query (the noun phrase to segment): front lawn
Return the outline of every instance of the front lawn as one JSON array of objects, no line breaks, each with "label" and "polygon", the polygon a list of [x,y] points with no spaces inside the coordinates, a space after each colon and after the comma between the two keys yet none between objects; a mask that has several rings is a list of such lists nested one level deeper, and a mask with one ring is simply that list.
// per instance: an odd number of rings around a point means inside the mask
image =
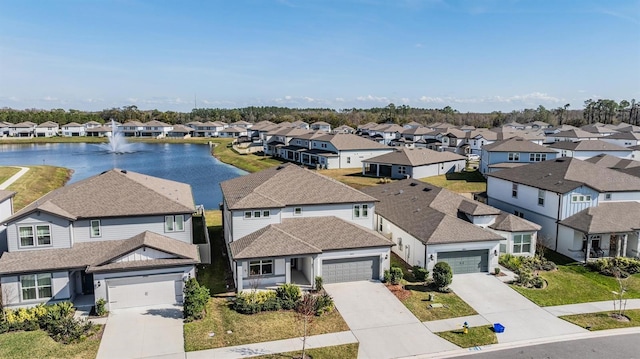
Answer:
[{"label": "front lawn", "polygon": [[498,343],[497,338],[491,326],[483,326],[479,327],[475,327],[469,328],[468,333],[465,335],[462,329],[453,331],[443,332],[436,333],[437,335],[450,342],[463,348],[487,345]]},{"label": "front lawn", "polygon": [[[612,300],[613,296],[612,291],[619,291],[618,283],[615,278],[606,276],[589,270],[579,263],[559,265],[557,271],[545,272],[540,272],[540,276],[547,281],[548,285],[545,289],[530,289],[512,285],[512,288],[535,303],[540,306],[550,306],[570,304],[600,301]],[[631,275],[627,280],[627,290],[625,298],[640,298],[640,274]]]},{"label": "front lawn", "polygon": [[477,170],[473,171],[465,171],[452,173],[438,176],[434,176],[420,179],[421,181],[445,188],[454,192],[460,193],[481,192],[486,192],[486,180],[482,174]]},{"label": "front lawn", "polygon": [[210,238],[211,252],[211,265],[203,264],[197,265],[197,269],[196,276],[199,283],[209,289],[211,296],[228,292],[233,290],[231,281],[226,280],[230,277],[229,261],[225,255],[226,249],[222,232],[222,213],[218,210],[205,210],[205,218]]},{"label": "front lawn", "polygon": [[[358,352],[358,343],[349,344],[319,348],[305,350],[307,355],[314,359],[329,359],[342,358],[346,359],[351,358],[357,358]],[[258,356],[253,358],[262,359],[287,359],[300,358],[302,353],[301,350],[297,352],[293,352],[274,354]]]},{"label": "front lawn", "polygon": [[[453,292],[447,293],[442,293],[435,290],[435,288],[424,286],[420,284],[406,284],[405,289],[409,290],[411,294],[405,299],[401,300],[404,305],[422,322],[460,317],[465,316],[475,315],[478,313]],[[429,302],[429,295],[434,296],[434,300]],[[438,307],[432,308],[431,303]],[[440,308],[438,304],[443,304]]]},{"label": "front lawn", "polygon": [[[303,335],[301,322],[297,320],[294,311],[261,312],[257,314],[249,315],[240,314],[230,308],[228,298],[210,298],[206,311],[205,319],[184,324],[185,350],[191,351],[262,342],[299,337]],[[309,331],[309,335],[315,335],[350,330],[338,312],[335,310],[331,313],[316,317]],[[210,333],[215,333],[211,337]]]},{"label": "front lawn", "polygon": [[102,334],[102,327],[96,334],[78,343],[72,344],[64,344],[54,341],[44,330],[14,332],[6,333],[0,335],[0,358],[11,359],[52,358],[66,358],[74,359],[95,358],[97,354]]},{"label": "front lawn", "polygon": [[633,310],[627,310],[623,313],[631,320],[627,321],[620,321],[610,316],[614,311],[609,312],[591,313],[565,316],[561,316],[560,318],[592,331],[632,327],[640,326],[640,309],[635,309]]}]

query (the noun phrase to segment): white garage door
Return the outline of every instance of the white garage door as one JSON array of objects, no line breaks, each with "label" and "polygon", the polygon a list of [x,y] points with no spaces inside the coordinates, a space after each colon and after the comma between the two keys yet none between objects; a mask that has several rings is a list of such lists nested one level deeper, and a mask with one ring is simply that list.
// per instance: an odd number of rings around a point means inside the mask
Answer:
[{"label": "white garage door", "polygon": [[324,283],[334,283],[378,279],[379,257],[366,257],[364,258],[353,258],[345,259],[323,260],[322,265],[322,275]]},{"label": "white garage door", "polygon": [[109,306],[111,310],[115,309],[162,304],[174,304],[182,301],[182,274],[142,276],[112,279],[107,280]]}]

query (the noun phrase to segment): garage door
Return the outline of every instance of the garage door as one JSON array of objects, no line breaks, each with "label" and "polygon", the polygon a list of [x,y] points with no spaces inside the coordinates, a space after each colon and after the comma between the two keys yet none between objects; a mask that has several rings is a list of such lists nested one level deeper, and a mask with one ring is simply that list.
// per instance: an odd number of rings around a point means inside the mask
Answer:
[{"label": "garage door", "polygon": [[472,273],[479,272],[488,272],[488,250],[478,250],[476,251],[467,251],[445,252],[439,252],[437,256],[439,262],[447,262],[451,267],[454,274]]},{"label": "garage door", "polygon": [[142,276],[112,279],[106,281],[108,289],[108,298],[111,311],[114,309],[163,304],[174,304],[182,301],[182,281],[181,283],[182,274]]},{"label": "garage door", "polygon": [[322,269],[322,275],[324,283],[333,283],[379,279],[379,257],[366,257],[364,258],[356,258],[329,260],[323,260]]}]

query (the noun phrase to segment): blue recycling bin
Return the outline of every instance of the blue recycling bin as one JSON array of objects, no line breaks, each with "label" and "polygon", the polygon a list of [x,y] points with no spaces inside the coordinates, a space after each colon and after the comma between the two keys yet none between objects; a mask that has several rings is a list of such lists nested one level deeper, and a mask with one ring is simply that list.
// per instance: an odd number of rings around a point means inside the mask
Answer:
[{"label": "blue recycling bin", "polygon": [[497,333],[503,333],[505,328],[502,324],[498,323],[494,323],[493,328],[494,332]]}]

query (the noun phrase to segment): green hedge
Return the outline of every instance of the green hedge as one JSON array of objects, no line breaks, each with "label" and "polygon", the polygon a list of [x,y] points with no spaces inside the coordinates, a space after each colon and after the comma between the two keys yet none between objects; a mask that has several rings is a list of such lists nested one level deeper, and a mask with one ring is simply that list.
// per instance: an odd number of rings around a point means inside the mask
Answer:
[{"label": "green hedge", "polygon": [[[238,293],[232,304],[232,309],[242,314],[253,314],[265,311],[275,311],[283,309],[286,310],[296,309],[302,298],[302,294],[299,287],[293,284],[283,284],[274,291],[255,291]],[[315,297],[316,302],[316,315],[321,315],[330,312],[334,309],[334,302],[330,295],[323,291],[310,294]]]}]

